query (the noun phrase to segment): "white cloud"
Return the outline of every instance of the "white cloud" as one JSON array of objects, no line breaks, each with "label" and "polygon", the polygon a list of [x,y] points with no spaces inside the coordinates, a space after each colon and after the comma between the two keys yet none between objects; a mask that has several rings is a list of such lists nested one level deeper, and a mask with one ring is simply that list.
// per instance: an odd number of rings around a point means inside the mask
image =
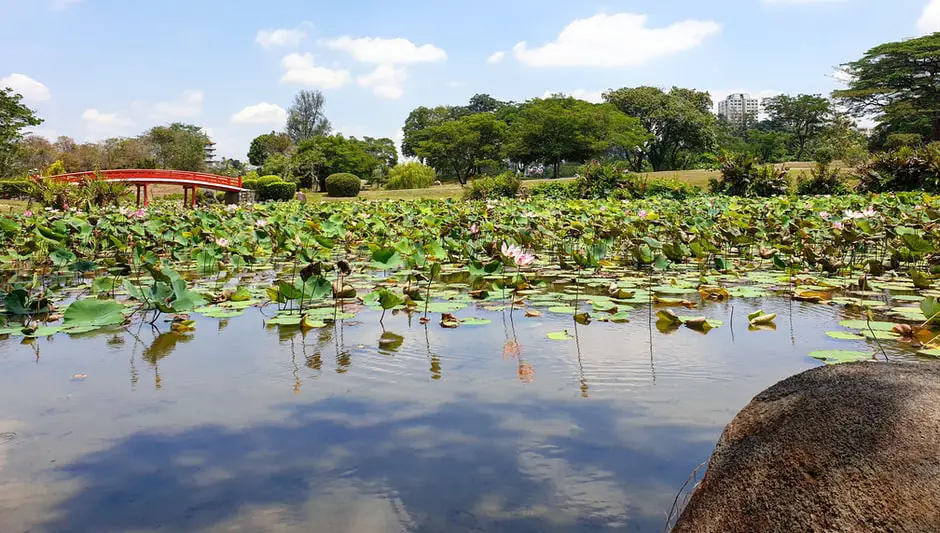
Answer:
[{"label": "white cloud", "polygon": [[285,72],[281,79],[281,83],[302,85],[324,89],[330,89],[342,87],[351,81],[351,76],[348,70],[333,69],[314,65],[314,57],[310,54],[303,54],[293,53],[284,57],[281,62]]},{"label": "white cloud", "polygon": [[543,98],[548,98],[556,94],[560,93],[582,100],[593,103],[603,103],[603,92],[605,91],[599,90],[595,91],[582,89],[576,89],[568,92],[554,91],[547,91],[543,94]]},{"label": "white cloud", "polygon": [[330,41],[326,44],[332,49],[346,51],[358,62],[382,65],[397,65],[444,61],[448,58],[444,50],[433,45],[427,44],[419,46],[404,38],[387,39],[383,38],[352,38],[344,36]]},{"label": "white cloud", "polygon": [[135,102],[133,105],[140,110],[144,111],[150,118],[160,120],[171,120],[194,117],[200,115],[202,112],[204,100],[204,94],[198,90],[187,90],[181,94],[177,100],[165,102],[158,102],[151,105],[145,102]]},{"label": "white cloud", "polygon": [[11,88],[16,93],[21,94],[26,101],[37,102],[48,101],[51,97],[51,93],[47,86],[38,81],[20,73],[13,73],[8,76],[0,79],[0,88]]},{"label": "white cloud", "polygon": [[507,54],[503,51],[499,51],[490,55],[487,59],[487,64],[497,64],[501,63],[504,59]]},{"label": "white cloud", "polygon": [[923,12],[917,24],[918,30],[923,34],[928,34],[936,32],[940,32],[940,0],[931,0],[925,7]]},{"label": "white cloud", "polygon": [[129,133],[129,128],[134,124],[131,120],[118,114],[117,112],[103,112],[94,108],[90,108],[85,110],[81,116],[85,124],[86,134],[86,140],[91,141],[96,141],[105,138],[125,135]]},{"label": "white cloud", "polygon": [[615,14],[599,14],[590,18],[574,20],[563,29],[556,40],[539,47],[531,48],[523,41],[514,46],[513,51],[516,58],[524,64],[535,67],[585,67],[612,68],[641,66],[655,59],[697,47],[708,37],[721,31],[721,26],[714,21],[686,20],[661,28],[647,28],[648,16],[640,14],[619,13]]},{"label": "white cloud", "polygon": [[357,83],[361,86],[372,88],[373,92],[379,97],[392,100],[400,98],[404,93],[403,85],[407,77],[407,73],[403,68],[399,68],[392,65],[379,65],[372,73],[358,77]]},{"label": "white cloud", "polygon": [[116,125],[126,125],[131,123],[130,120],[122,117],[116,112],[108,113],[99,111],[98,109],[90,108],[83,112],[82,117],[87,123],[95,125],[107,125],[111,126]]},{"label": "white cloud", "polygon": [[81,2],[83,0],[52,0],[51,3],[52,8],[56,10],[63,10],[73,5]]},{"label": "white cloud", "polygon": [[306,38],[307,34],[303,29],[276,29],[274,30],[259,30],[256,35],[255,42],[264,48],[269,48],[289,46],[297,46]]},{"label": "white cloud", "polygon": [[287,113],[283,108],[278,105],[265,102],[262,102],[257,104],[248,106],[231,116],[231,123],[252,124],[282,124],[286,121]]}]

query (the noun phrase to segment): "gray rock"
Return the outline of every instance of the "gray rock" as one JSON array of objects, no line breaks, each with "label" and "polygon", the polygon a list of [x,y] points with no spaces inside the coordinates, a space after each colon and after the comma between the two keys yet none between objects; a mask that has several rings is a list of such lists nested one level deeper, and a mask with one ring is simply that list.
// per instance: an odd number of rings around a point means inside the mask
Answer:
[{"label": "gray rock", "polygon": [[940,532],[940,365],[860,363],[816,368],[780,382],[757,396],[728,425],[719,441],[702,482],[695,491],[672,532],[677,533],[831,532]]}]

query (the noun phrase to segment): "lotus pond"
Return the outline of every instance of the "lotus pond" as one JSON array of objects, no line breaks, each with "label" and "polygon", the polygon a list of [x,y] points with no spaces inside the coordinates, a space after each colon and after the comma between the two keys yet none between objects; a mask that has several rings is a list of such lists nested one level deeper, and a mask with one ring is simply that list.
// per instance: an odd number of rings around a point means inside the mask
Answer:
[{"label": "lotus pond", "polygon": [[150,531],[660,531],[688,474],[708,458],[723,427],[757,392],[795,373],[822,364],[890,359],[930,364],[940,353],[937,341],[940,198],[921,194],[758,200],[705,197],[688,201],[594,202],[571,201],[295,203],[187,210],[166,204],[147,211],[43,212],[0,218],[3,316],[0,344],[0,531],[101,532]]}]

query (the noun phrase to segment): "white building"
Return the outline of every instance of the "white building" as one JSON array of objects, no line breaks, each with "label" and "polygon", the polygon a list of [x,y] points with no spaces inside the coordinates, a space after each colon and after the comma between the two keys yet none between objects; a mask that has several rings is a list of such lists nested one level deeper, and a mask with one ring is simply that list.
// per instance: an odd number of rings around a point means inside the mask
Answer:
[{"label": "white building", "polygon": [[751,98],[748,94],[739,93],[730,95],[723,101],[718,102],[717,109],[718,107],[717,116],[726,118],[730,123],[739,124],[743,124],[746,118],[756,120],[760,112],[760,101],[756,98]]}]

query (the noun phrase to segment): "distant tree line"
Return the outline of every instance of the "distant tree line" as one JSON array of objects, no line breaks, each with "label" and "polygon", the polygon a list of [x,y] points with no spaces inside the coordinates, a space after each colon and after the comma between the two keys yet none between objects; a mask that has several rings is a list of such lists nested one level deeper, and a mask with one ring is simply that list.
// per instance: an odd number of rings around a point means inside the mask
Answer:
[{"label": "distant tree line", "polygon": [[[731,121],[714,116],[711,94],[688,88],[629,87],[605,91],[602,103],[591,103],[559,94],[518,103],[499,100],[487,94],[474,95],[466,105],[415,108],[403,125],[402,154],[432,167],[439,177],[465,183],[475,177],[502,173],[558,175],[560,169],[595,159],[622,161],[634,172],[680,170],[717,165],[722,153],[746,154],[762,164],[814,159],[841,160],[855,167],[868,160],[869,152],[902,147],[921,148],[940,139],[940,32],[925,37],[875,46],[860,59],[841,66],[847,87],[827,97],[817,94],[780,95],[766,100],[763,112]],[[209,140],[200,127],[179,123],[155,127],[136,137],[108,139],[97,143],[79,143],[65,136],[53,141],[23,133],[42,122],[13,90],[0,88],[0,177],[13,177],[60,162],[66,171],[131,167],[206,170],[204,149]],[[323,186],[328,175],[346,172],[382,184],[398,161],[398,151],[391,138],[347,137],[334,132],[324,112],[325,99],[320,91],[302,91],[296,96],[282,130],[256,136],[248,150],[248,163],[261,174],[278,175],[303,187]],[[223,159],[212,164],[212,171],[235,175],[250,169],[239,161]],[[871,132],[860,131],[855,122],[870,117],[877,123]]]}]

